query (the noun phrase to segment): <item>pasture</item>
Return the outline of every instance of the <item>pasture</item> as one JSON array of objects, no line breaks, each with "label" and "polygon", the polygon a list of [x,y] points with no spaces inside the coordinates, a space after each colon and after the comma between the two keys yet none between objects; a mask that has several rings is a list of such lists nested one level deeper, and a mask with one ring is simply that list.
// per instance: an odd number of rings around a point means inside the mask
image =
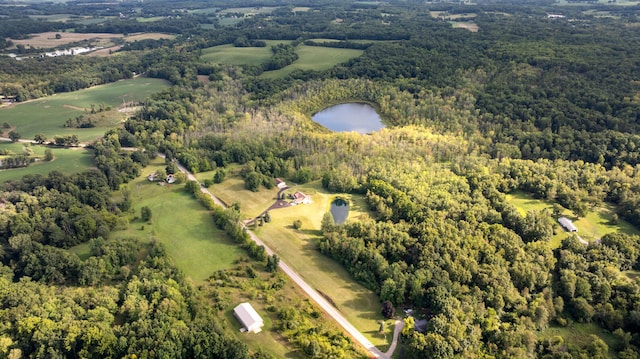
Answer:
[{"label": "pasture", "polygon": [[288,43],[288,41],[267,41],[268,47],[235,47],[231,44],[217,46],[203,49],[201,59],[207,62],[226,64],[245,65],[259,65],[267,61],[272,56],[272,52],[270,46],[281,43]]},{"label": "pasture", "polygon": [[300,58],[290,65],[278,70],[265,72],[260,76],[266,78],[280,78],[285,76],[296,70],[309,70],[320,71],[329,69],[338,64],[360,56],[364,52],[363,50],[319,47],[317,46],[308,46],[301,44],[295,49]]},{"label": "pasture", "polygon": [[0,142],[0,148],[9,150],[17,154],[23,153],[24,144],[29,146],[35,155],[43,158],[45,149],[50,148],[55,158],[50,162],[40,161],[33,163],[28,167],[4,170],[0,170],[0,183],[21,178],[26,175],[40,174],[45,175],[54,170],[67,174],[78,173],[94,166],[94,155],[92,150],[81,148],[69,148],[51,147],[18,143]]},{"label": "pasture", "polygon": [[[630,234],[640,234],[638,230],[629,223],[620,218],[616,224],[612,223],[613,213],[612,208],[602,207],[591,208],[585,217],[578,218],[569,210],[563,208],[561,215],[571,219],[578,230],[578,235],[588,242],[594,241],[609,233],[620,232]],[[545,200],[536,199],[522,192],[514,192],[506,195],[507,201],[512,204],[517,208],[521,215],[525,216],[528,211],[534,210],[538,211],[546,209],[551,213],[553,212],[553,202]],[[557,248],[561,245],[561,241],[571,235],[556,222],[556,233],[551,239],[550,244],[551,248]]]},{"label": "pasture", "polygon": [[[134,79],[124,80],[109,84],[97,86],[79,91],[59,94],[7,107],[0,108],[0,115],[2,121],[14,126],[16,131],[21,134],[23,139],[33,139],[36,133],[44,133],[50,141],[56,135],[67,135],[76,134],[81,142],[90,141],[102,136],[107,129],[116,127],[126,115],[115,110],[125,102],[140,102],[152,94],[168,87],[169,83],[164,80],[139,77]],[[86,113],[94,105],[97,109],[101,104],[111,106],[114,110],[99,113],[98,116],[105,114],[105,124],[92,128],[67,128],[63,126],[67,120]]]},{"label": "pasture", "polygon": [[[380,302],[378,297],[370,290],[357,283],[341,265],[319,252],[316,247],[320,232],[322,218],[329,210],[331,202],[337,194],[329,193],[321,187],[319,180],[305,185],[291,186],[288,191],[300,191],[311,196],[312,204],[274,209],[270,211],[271,222],[251,229],[290,266],[312,286],[321,291],[335,302],[339,311],[375,345],[384,350],[389,344],[385,336],[378,334],[380,316]],[[228,174],[227,179],[220,184],[214,185],[208,189],[225,202],[230,203],[239,202],[244,220],[252,218],[261,213],[274,203],[278,190],[274,188],[269,190],[262,188],[260,192],[252,192],[244,189],[244,183],[236,175]],[[349,220],[356,220],[370,215],[363,196],[340,194],[351,202]],[[302,221],[302,227],[296,231],[292,226],[293,221],[298,219]],[[196,175],[203,179],[210,178],[209,173]]]},{"label": "pasture", "polygon": [[[127,187],[130,192],[133,205],[128,228],[115,231],[111,234],[112,238],[123,237],[134,237],[146,242],[154,239],[163,244],[169,256],[177,267],[188,277],[196,283],[202,283],[217,270],[231,268],[234,262],[242,256],[246,256],[245,251],[236,244],[222,231],[216,228],[210,213],[188,193],[184,189],[184,185],[167,185],[161,186],[154,182],[147,181],[146,176],[160,168],[164,168],[164,160],[157,158],[147,167],[143,171],[140,177],[130,182]],[[148,222],[143,222],[139,219],[140,208],[144,206],[148,206],[152,213],[152,219]]]}]

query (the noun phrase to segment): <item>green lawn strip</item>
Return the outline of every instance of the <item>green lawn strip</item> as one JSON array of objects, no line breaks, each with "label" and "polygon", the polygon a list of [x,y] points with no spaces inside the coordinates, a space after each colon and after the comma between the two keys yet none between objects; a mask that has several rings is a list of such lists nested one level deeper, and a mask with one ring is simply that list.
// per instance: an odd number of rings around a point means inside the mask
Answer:
[{"label": "green lawn strip", "polygon": [[[578,218],[569,210],[563,209],[562,215],[572,220],[578,230],[577,234],[587,241],[594,241],[609,233],[620,232],[630,234],[640,234],[638,230],[629,223],[620,219],[615,225],[611,222],[613,213],[612,209],[605,206],[594,208],[588,212],[585,217]],[[522,192],[514,192],[506,195],[507,201],[513,204],[524,217],[528,211],[548,209],[551,213],[553,209],[553,202],[546,200],[536,199],[529,195]],[[559,224],[557,224],[556,233],[550,240],[550,244],[551,248],[557,248],[561,245],[561,241],[571,235],[564,230]]]},{"label": "green lawn strip", "polygon": [[298,69],[305,70],[311,70],[320,71],[328,69],[338,64],[360,56],[364,52],[363,50],[321,47],[315,46],[308,46],[301,44],[295,49],[300,58],[293,63],[279,70],[265,72],[259,77],[268,78],[280,78],[285,76]]},{"label": "green lawn strip", "polygon": [[[133,181],[128,186],[132,195],[134,214],[130,220],[129,229],[112,232],[113,239],[119,236],[135,237],[148,241],[154,238],[163,244],[174,264],[195,282],[204,282],[215,270],[230,268],[237,259],[246,255],[245,251],[232,241],[228,237],[223,231],[217,229],[214,224],[210,213],[189,194],[184,191],[184,185],[170,185],[160,186],[156,183],[147,181],[146,176],[157,169],[164,168],[164,161],[156,158],[151,165],[145,168],[141,176]],[[148,206],[152,213],[152,219],[149,223],[142,222],[138,219],[141,206]]]},{"label": "green lawn strip", "polygon": [[85,260],[89,258],[91,256],[91,252],[89,242],[85,242],[70,248],[68,250],[76,254],[81,260]]},{"label": "green lawn strip", "polygon": [[[139,77],[134,79],[120,81],[73,92],[58,94],[40,99],[18,104],[12,107],[0,109],[0,114],[2,121],[16,127],[15,131],[21,134],[23,139],[31,139],[38,133],[44,133],[51,141],[55,135],[65,135],[76,134],[81,141],[88,141],[100,137],[106,129],[114,127],[119,121],[112,119],[108,121],[110,125],[84,129],[74,128],[65,128],[64,124],[70,118],[85,114],[84,109],[90,109],[92,104],[97,108],[102,104],[115,108],[126,102],[136,102],[144,100],[152,94],[168,87],[169,83],[164,80]],[[124,119],[124,114],[115,113],[108,115],[115,118],[119,116],[120,120]]]},{"label": "green lawn strip", "polygon": [[[51,148],[54,158],[51,162],[41,161],[35,162],[27,167],[12,169],[0,170],[0,183],[10,180],[16,180],[30,174],[40,174],[45,175],[54,170],[67,174],[82,172],[95,165],[93,151],[88,149],[80,148],[49,147],[36,145],[31,147],[34,153],[42,158],[46,148]],[[22,153],[24,144],[18,143],[0,143],[0,148],[7,148],[18,154]]]},{"label": "green lawn strip", "polygon": [[613,359],[616,357],[614,349],[618,344],[618,340],[609,332],[599,327],[593,323],[573,323],[566,327],[552,326],[537,333],[538,339],[550,339],[557,336],[562,338],[567,345],[574,345],[583,348],[591,343],[590,335],[592,334],[597,336],[603,340],[609,347],[609,353]]}]

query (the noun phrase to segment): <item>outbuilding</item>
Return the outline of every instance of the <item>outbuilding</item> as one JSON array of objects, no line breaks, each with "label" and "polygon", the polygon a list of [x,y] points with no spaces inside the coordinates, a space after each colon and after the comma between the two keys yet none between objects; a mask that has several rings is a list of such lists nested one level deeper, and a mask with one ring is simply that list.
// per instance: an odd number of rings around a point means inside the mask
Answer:
[{"label": "outbuilding", "polygon": [[577,232],[578,230],[572,222],[571,220],[565,217],[560,217],[559,216],[558,221],[563,228],[569,232]]},{"label": "outbuilding", "polygon": [[240,331],[247,332],[259,333],[264,325],[263,319],[260,316],[249,303],[242,303],[234,308],[234,315],[240,322],[244,326]]}]

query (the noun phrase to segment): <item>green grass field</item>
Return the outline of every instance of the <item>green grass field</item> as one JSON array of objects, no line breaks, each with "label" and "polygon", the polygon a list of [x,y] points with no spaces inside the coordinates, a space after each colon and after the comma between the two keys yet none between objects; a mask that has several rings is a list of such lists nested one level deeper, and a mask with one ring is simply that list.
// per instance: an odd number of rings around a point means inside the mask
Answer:
[{"label": "green grass field", "polygon": [[[40,174],[45,175],[51,171],[56,170],[66,174],[77,173],[94,166],[94,156],[92,150],[81,148],[64,148],[50,147],[54,155],[54,160],[49,162],[41,161],[33,163],[28,167],[4,170],[0,170],[0,183],[10,180],[17,180],[28,174]],[[15,153],[22,153],[24,144],[4,142],[0,144],[0,148],[9,150]],[[34,145],[30,146],[33,151],[33,153],[42,157],[44,156],[45,146]]]},{"label": "green grass field", "polygon": [[[114,231],[111,236],[115,238],[119,236],[139,238],[144,241],[149,241],[153,238],[164,244],[168,254],[178,268],[196,283],[204,281],[216,270],[230,268],[236,260],[242,256],[246,256],[246,252],[230,240],[225,233],[216,228],[209,212],[189,194],[183,189],[184,185],[160,186],[156,183],[147,181],[146,176],[160,168],[164,168],[164,161],[156,158],[151,165],[145,168],[141,176],[130,183],[128,187],[131,192],[135,215],[131,216],[129,229]],[[141,206],[148,206],[152,212],[152,220],[148,223],[143,223],[138,219]]]},{"label": "green grass field", "polygon": [[258,65],[264,63],[271,57],[272,53],[270,47],[282,43],[291,43],[287,40],[265,40],[267,47],[234,47],[233,44],[221,45],[203,49],[201,58],[205,61],[225,64],[248,65]]},{"label": "green grass field", "polygon": [[[329,211],[330,204],[337,194],[329,193],[322,189],[320,182],[315,182],[291,187],[288,191],[300,191],[311,196],[314,203],[270,210],[271,222],[253,229],[259,237],[312,286],[329,296],[336,304],[341,313],[375,345],[385,351],[388,346],[387,338],[383,335],[378,334],[379,325],[378,321],[382,319],[379,299],[373,292],[357,283],[341,265],[320,253],[315,247],[320,234],[319,230],[323,215]],[[262,188],[260,192],[252,192],[245,189],[243,181],[235,175],[229,174],[223,183],[212,186],[209,190],[224,201],[228,203],[238,202],[245,219],[253,218],[274,203],[278,190],[274,188],[270,190]],[[350,200],[350,211],[348,220],[356,220],[361,217],[370,215],[363,197],[354,195],[338,194]],[[298,231],[292,228],[293,221],[298,219],[302,220],[302,226]],[[210,173],[197,174],[203,179],[210,178]]]},{"label": "green grass field", "polygon": [[[114,127],[118,124],[83,129],[62,127],[68,119],[85,113],[84,109],[90,109],[92,104],[98,107],[102,104],[116,108],[124,102],[139,102],[154,93],[169,87],[169,83],[164,80],[138,77],[134,79],[120,81],[74,92],[58,94],[44,98],[18,104],[12,107],[5,107],[0,109],[0,117],[2,121],[14,126],[16,131],[21,134],[23,139],[33,139],[36,133],[44,133],[50,140],[56,135],[65,135],[76,134],[81,141],[90,141],[102,136],[107,129]],[[117,117],[118,113],[114,110],[113,116]],[[124,119],[124,113],[120,117]]]},{"label": "green grass field", "polygon": [[[260,76],[267,78],[281,78],[298,69],[305,70],[315,70],[319,71],[328,69],[338,64],[359,56],[363,53],[363,50],[332,48],[313,46],[308,46],[301,44],[296,47],[296,52],[300,58],[290,65],[278,70],[265,72]],[[218,63],[242,65],[259,65],[267,61],[271,57],[272,53],[269,47],[281,43],[289,43],[289,41],[271,40],[266,40],[268,47],[251,47],[241,48],[235,47],[231,44],[217,46],[204,49],[201,57],[204,61]]]},{"label": "green grass field", "polygon": [[[620,219],[616,225],[611,223],[613,212],[610,208],[602,207],[598,207],[589,211],[585,217],[577,218],[570,210],[564,209],[561,214],[572,220],[575,225],[578,229],[578,234],[585,240],[590,242],[600,238],[606,234],[621,231],[619,232],[630,234],[640,234],[638,230],[629,223]],[[515,206],[523,216],[529,211],[535,210],[539,211],[546,208],[551,213],[553,210],[553,202],[549,201],[536,199],[522,192],[514,192],[507,195],[507,201]],[[551,239],[550,244],[551,248],[556,248],[561,245],[561,241],[570,235],[557,224],[556,234]]]},{"label": "green grass field", "polygon": [[260,76],[266,78],[280,78],[285,76],[296,70],[311,70],[320,71],[329,69],[338,64],[360,56],[365,51],[353,49],[330,48],[314,46],[300,45],[295,49],[300,58],[290,65],[278,70],[265,72]]}]

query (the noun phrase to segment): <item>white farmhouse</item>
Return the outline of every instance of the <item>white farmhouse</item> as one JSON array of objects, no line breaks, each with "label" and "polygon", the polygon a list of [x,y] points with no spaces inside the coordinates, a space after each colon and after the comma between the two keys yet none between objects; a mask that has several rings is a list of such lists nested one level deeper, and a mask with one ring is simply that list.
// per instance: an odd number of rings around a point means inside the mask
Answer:
[{"label": "white farmhouse", "polygon": [[242,303],[234,308],[234,316],[240,321],[243,326],[242,331],[257,333],[259,333],[264,325],[263,319],[260,316],[249,303]]}]

